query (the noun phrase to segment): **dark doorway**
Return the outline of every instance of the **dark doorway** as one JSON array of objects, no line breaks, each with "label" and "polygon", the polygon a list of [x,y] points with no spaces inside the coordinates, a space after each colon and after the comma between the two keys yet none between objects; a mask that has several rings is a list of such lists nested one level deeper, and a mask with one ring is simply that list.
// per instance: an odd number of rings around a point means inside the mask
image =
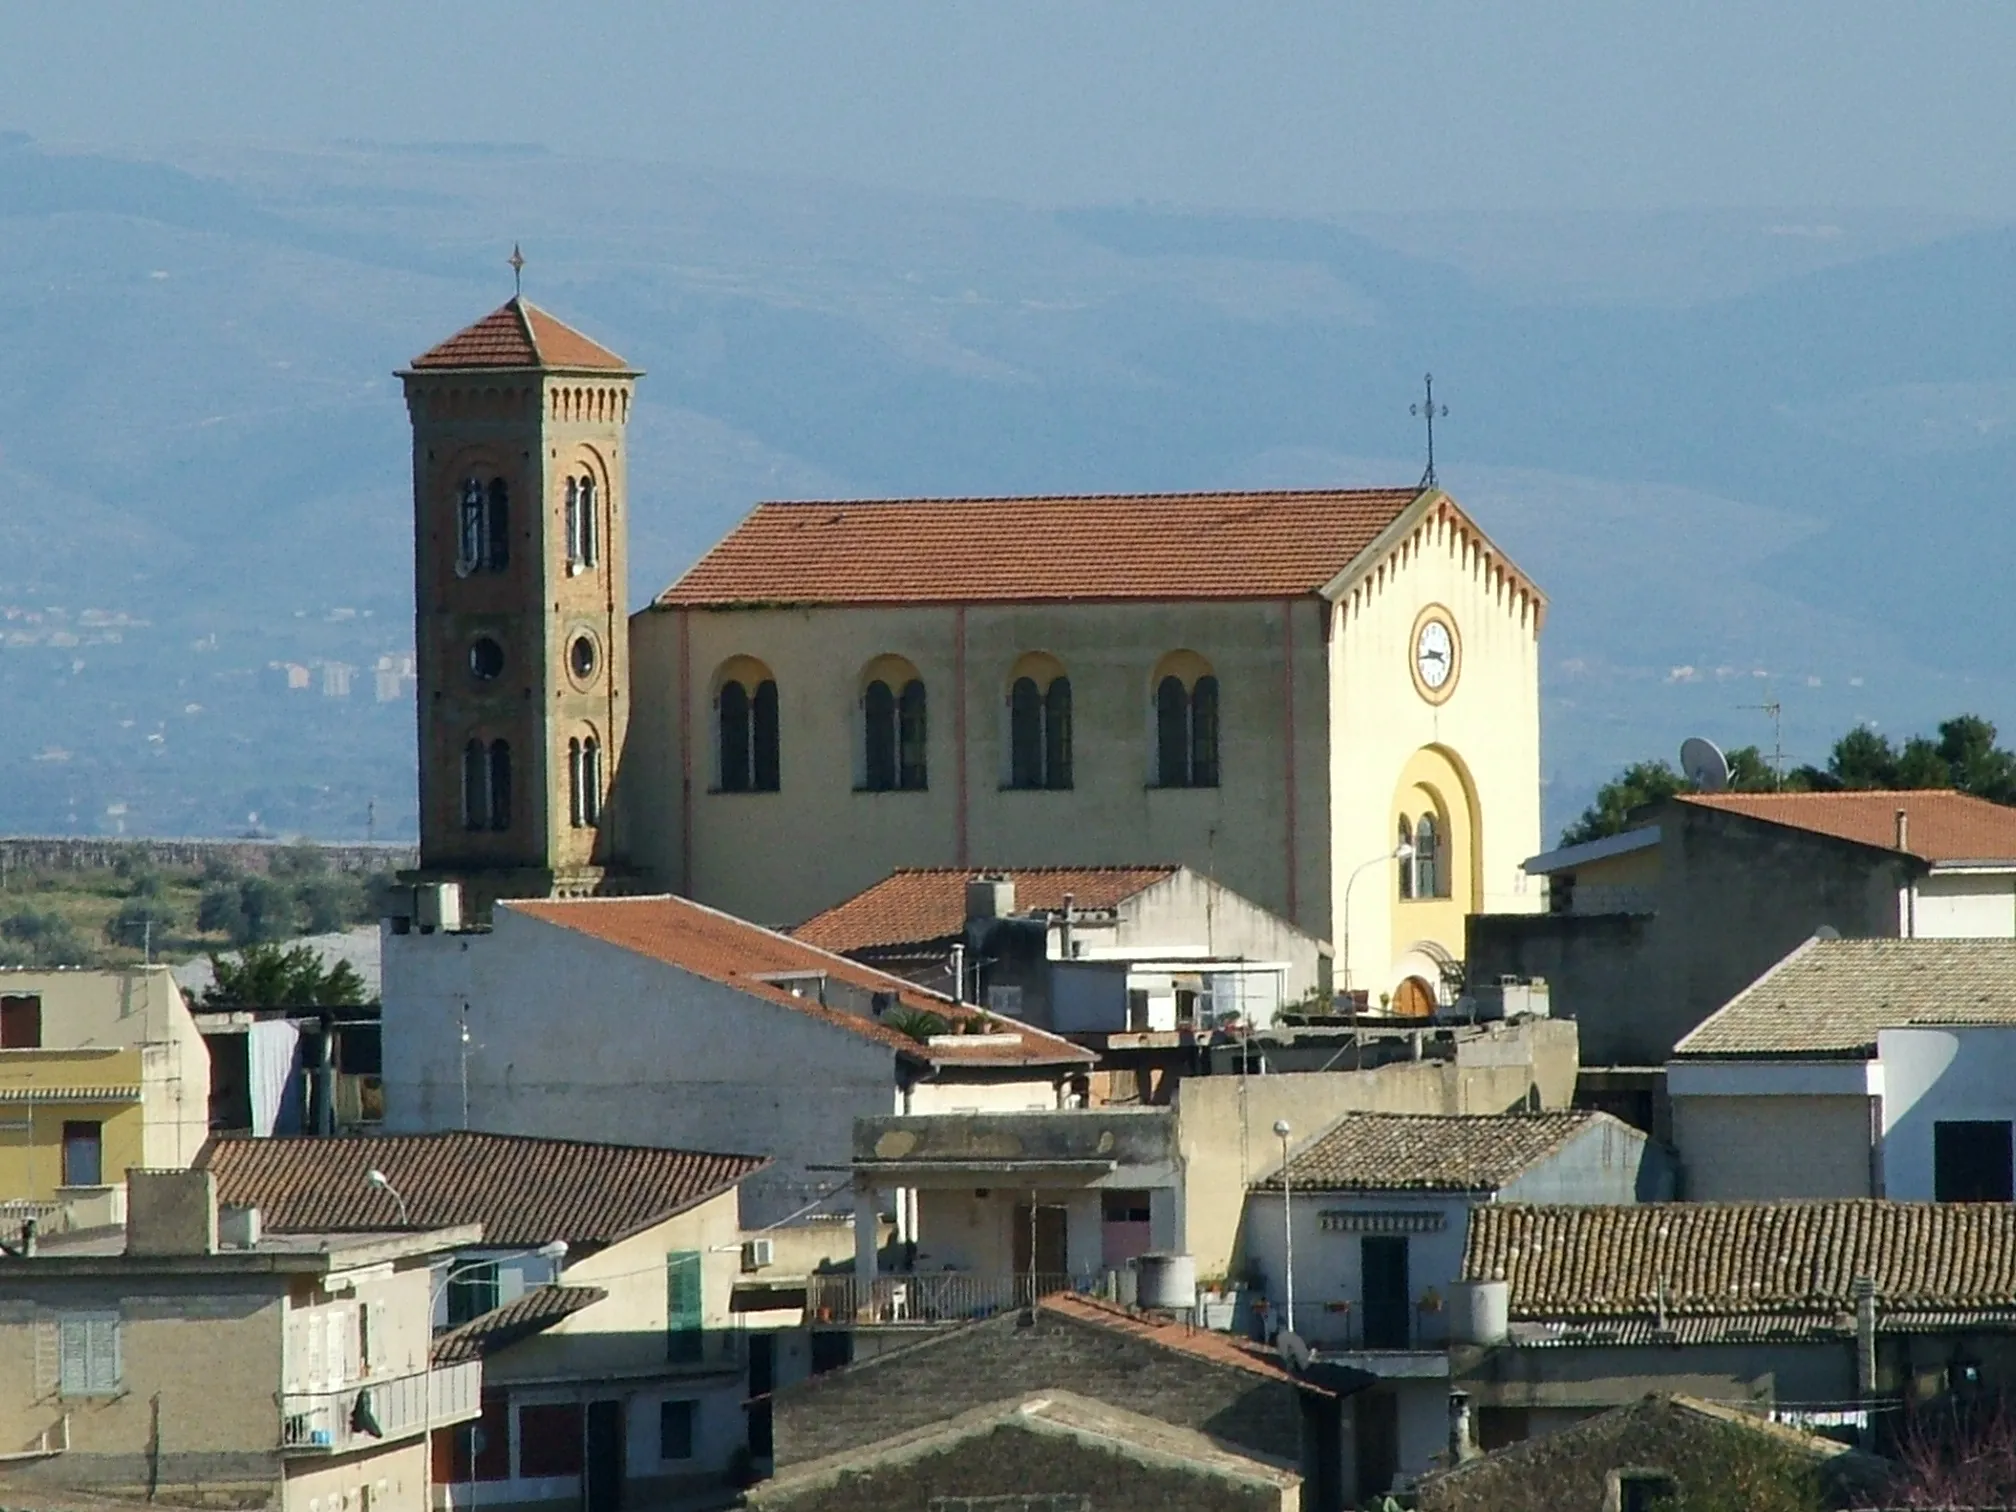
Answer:
[{"label": "dark doorway", "polygon": [[1389,1392],[1373,1389],[1353,1397],[1356,1446],[1357,1496],[1360,1503],[1384,1495],[1391,1487],[1399,1466],[1398,1398]]},{"label": "dark doorway", "polygon": [[616,1400],[589,1402],[586,1417],[586,1447],[584,1481],[584,1512],[621,1512],[625,1464],[624,1402]]},{"label": "dark doorway", "polygon": [[1067,1288],[1066,1210],[1061,1206],[1017,1204],[1013,1214],[1013,1264],[1018,1277],[1032,1277],[1032,1292],[1037,1295]]},{"label": "dark doorway", "polygon": [[775,1389],[775,1334],[759,1331],[748,1334],[749,1364],[748,1450],[758,1460],[769,1460],[773,1453],[773,1424],[771,1394]]},{"label": "dark doorway", "polygon": [[1409,1279],[1408,1239],[1404,1236],[1367,1236],[1361,1240],[1363,1344],[1366,1349],[1405,1349],[1409,1347],[1412,1306]]},{"label": "dark doorway", "polygon": [[2012,1198],[2012,1126],[2010,1120],[1987,1121],[1939,1121],[1934,1124],[1934,1200],[1944,1202],[2010,1202]]}]

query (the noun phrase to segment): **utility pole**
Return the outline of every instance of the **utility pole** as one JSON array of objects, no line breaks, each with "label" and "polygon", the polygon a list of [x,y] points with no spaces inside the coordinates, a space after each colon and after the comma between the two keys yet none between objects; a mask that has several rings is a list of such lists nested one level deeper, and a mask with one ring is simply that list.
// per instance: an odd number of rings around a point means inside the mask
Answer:
[{"label": "utility pole", "polygon": [[471,1044],[471,1037],[468,1022],[468,1006],[466,1000],[460,1007],[459,1044],[459,1067],[461,1126],[465,1132],[469,1129],[469,1096],[468,1067]]}]

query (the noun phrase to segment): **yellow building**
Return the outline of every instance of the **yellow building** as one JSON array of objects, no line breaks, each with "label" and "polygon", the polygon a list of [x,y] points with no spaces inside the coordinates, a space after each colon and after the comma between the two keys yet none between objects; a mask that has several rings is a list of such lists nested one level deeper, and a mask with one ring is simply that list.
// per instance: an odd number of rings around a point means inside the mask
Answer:
[{"label": "yellow building", "polygon": [[1540,848],[1537,645],[1546,599],[1449,496],[1434,488],[762,505],[622,632],[613,616],[626,574],[627,426],[637,373],[621,357],[516,300],[416,359],[404,375],[414,432],[423,877],[462,880],[481,912],[496,897],[666,889],[768,924],[794,924],[904,867],[1185,864],[1335,944],[1339,983],[1417,1013],[1447,994],[1470,911],[1519,912],[1540,903],[1519,863]]},{"label": "yellow building", "polygon": [[208,1135],[209,1056],[185,1002],[166,966],[112,970],[0,970],[0,1202],[77,1205],[108,1218],[118,1211],[111,1196],[131,1167],[183,1168],[193,1161]]}]

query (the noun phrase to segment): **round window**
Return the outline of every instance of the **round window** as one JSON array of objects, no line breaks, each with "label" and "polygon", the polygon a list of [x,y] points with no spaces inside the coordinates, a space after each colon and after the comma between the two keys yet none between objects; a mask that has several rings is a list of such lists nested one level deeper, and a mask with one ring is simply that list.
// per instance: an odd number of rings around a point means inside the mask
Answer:
[{"label": "round window", "polygon": [[495,639],[486,636],[477,638],[471,645],[469,653],[469,664],[472,675],[479,680],[492,680],[500,674],[504,665],[504,653],[502,647]]},{"label": "round window", "polygon": [[589,636],[584,634],[576,636],[569,647],[568,658],[570,670],[576,679],[585,682],[594,676],[597,665],[597,652],[594,640]]}]

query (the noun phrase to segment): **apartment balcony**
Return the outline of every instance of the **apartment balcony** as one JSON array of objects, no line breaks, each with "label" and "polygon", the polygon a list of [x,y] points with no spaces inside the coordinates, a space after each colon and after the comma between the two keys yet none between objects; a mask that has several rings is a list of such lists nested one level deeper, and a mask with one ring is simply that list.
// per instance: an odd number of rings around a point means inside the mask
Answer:
[{"label": "apartment balcony", "polygon": [[1115,1282],[1112,1274],[1014,1274],[947,1271],[938,1273],[884,1274],[864,1283],[851,1275],[817,1275],[807,1278],[806,1319],[815,1325],[931,1325],[980,1319],[1028,1306],[1034,1299],[1057,1293],[1110,1295]]},{"label": "apartment balcony", "polygon": [[1431,1308],[1407,1301],[1332,1301],[1297,1304],[1297,1329],[1325,1360],[1346,1364],[1385,1378],[1440,1378],[1448,1375],[1447,1347],[1449,1342],[1448,1314],[1439,1307]]},{"label": "apartment balcony", "polygon": [[470,1361],[400,1376],[370,1379],[330,1391],[284,1393],[282,1400],[281,1448],[289,1452],[326,1454],[395,1441],[478,1417],[480,1411],[481,1361]]}]

